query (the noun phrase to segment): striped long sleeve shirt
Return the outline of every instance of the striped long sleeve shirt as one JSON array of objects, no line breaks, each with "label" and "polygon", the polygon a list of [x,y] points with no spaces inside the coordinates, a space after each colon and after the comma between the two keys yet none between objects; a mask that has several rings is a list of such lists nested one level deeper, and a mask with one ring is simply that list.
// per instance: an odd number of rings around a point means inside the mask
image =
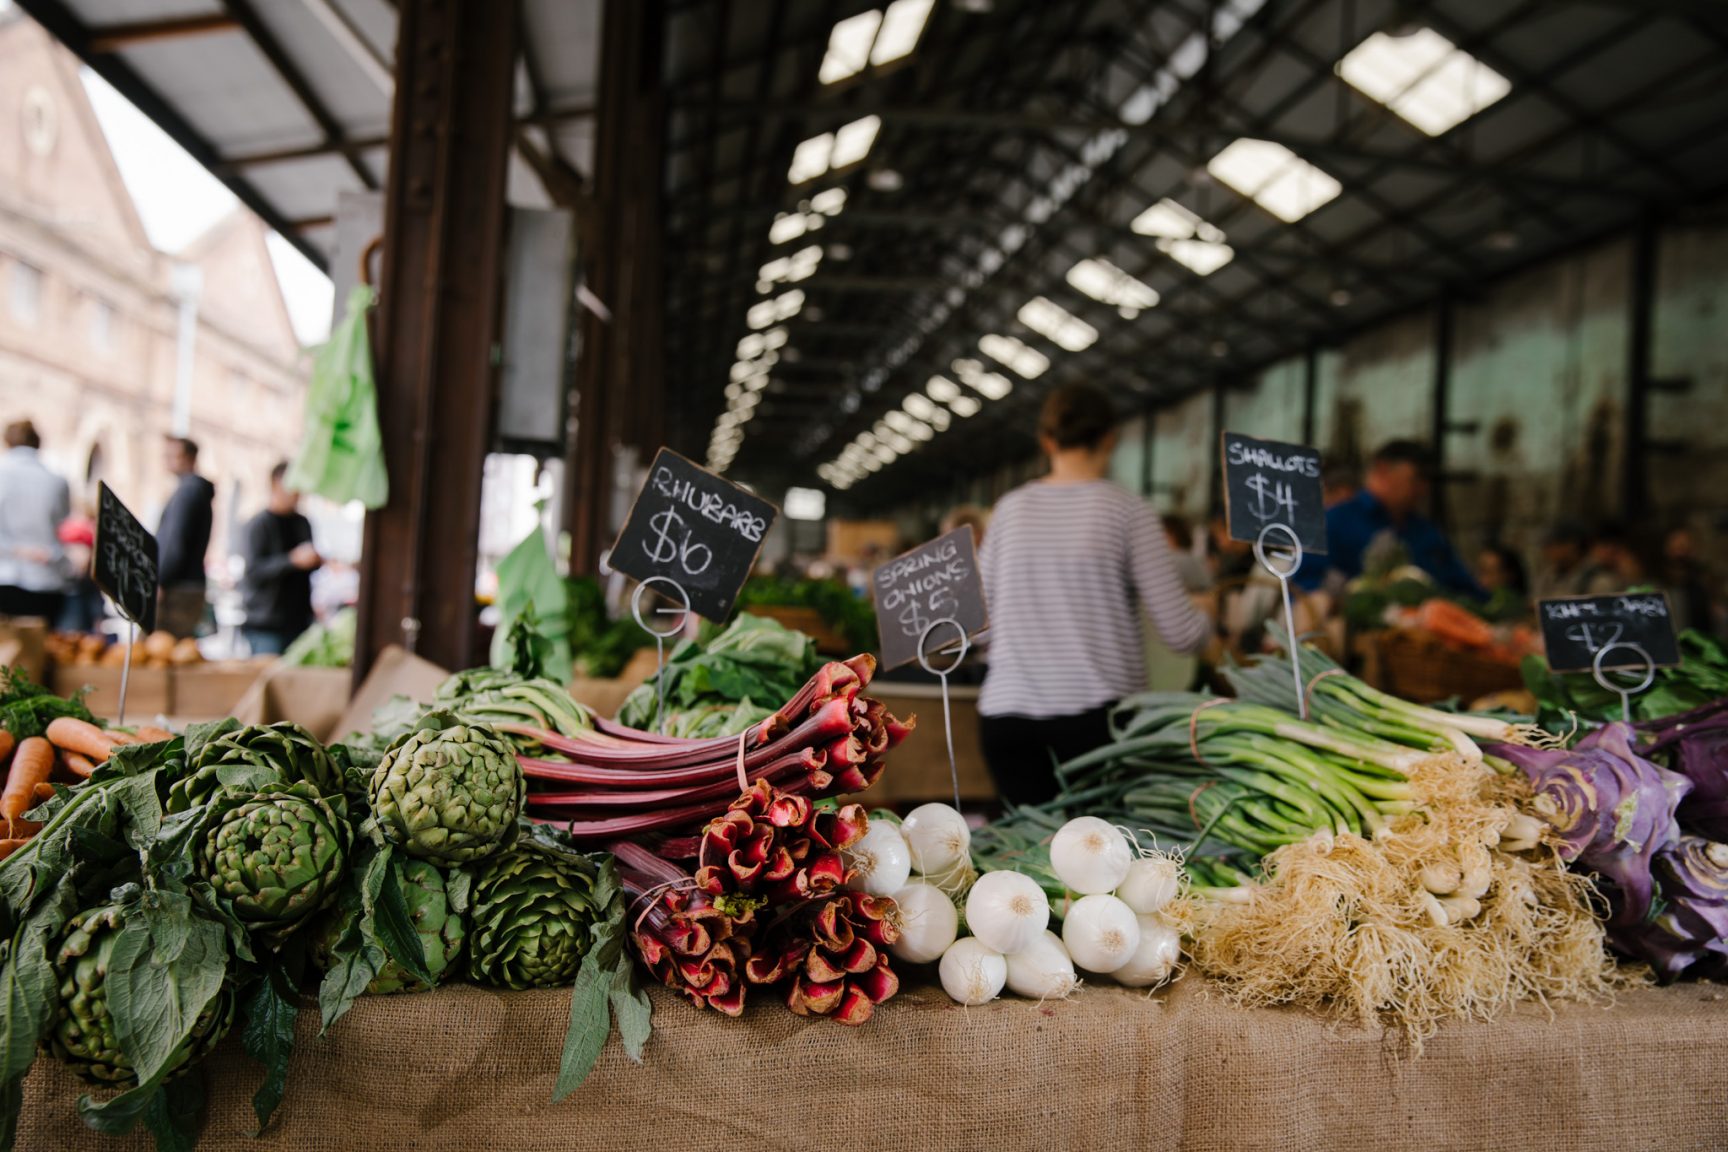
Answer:
[{"label": "striped long sleeve shirt", "polygon": [[1211,630],[1207,617],[1192,605],[1179,577],[1158,517],[1149,505],[1116,484],[1100,481],[1069,484],[1031,482],[1004,496],[994,510],[979,559],[990,609],[989,666],[979,705],[981,715],[1044,718],[1081,713],[1145,689],[1147,681],[1141,624],[1144,606],[1163,642],[1179,652],[1194,652],[1206,646]]}]

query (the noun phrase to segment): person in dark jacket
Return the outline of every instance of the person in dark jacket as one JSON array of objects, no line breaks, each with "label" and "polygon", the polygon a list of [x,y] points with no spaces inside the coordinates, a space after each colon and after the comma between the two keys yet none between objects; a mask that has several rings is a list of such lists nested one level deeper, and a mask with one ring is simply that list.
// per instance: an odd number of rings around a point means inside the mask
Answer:
[{"label": "person in dark jacket", "polygon": [[243,535],[244,573],[240,582],[245,619],[242,631],[253,655],[278,655],[313,622],[311,575],[323,562],[313,545],[310,521],[298,511],[298,494],[283,485],[288,464],[284,461],[272,468],[270,497],[266,508],[246,524]]},{"label": "person in dark jacket", "polygon": [[209,545],[213,521],[214,485],[196,472],[198,445],[187,438],[171,437],[166,441],[165,455],[166,467],[179,479],[162,513],[157,527],[158,577],[161,601],[157,627],[179,638],[195,636],[204,617],[206,606],[205,555]]}]

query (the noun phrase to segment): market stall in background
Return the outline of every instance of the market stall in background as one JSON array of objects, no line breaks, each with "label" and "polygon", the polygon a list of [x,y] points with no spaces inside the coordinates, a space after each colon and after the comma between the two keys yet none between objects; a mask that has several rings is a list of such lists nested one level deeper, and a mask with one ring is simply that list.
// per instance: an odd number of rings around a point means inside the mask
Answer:
[{"label": "market stall in background", "polygon": [[1712,1147],[1724,1144],[1728,951],[1728,359],[1717,318],[1728,305],[1728,10],[1700,2],[1384,0],[760,0],[221,0],[0,0],[0,170],[0,1036],[0,1148],[323,1146],[454,1148],[503,1143],[641,1147],[681,1130],[787,1148],[839,1129],[888,1147]]}]

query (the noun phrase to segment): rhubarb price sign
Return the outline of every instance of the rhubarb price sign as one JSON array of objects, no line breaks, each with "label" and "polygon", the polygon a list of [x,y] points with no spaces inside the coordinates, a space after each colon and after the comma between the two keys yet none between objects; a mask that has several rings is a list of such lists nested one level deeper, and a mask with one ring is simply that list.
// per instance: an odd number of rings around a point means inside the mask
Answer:
[{"label": "rhubarb price sign", "polygon": [[655,458],[629,516],[612,549],[610,567],[641,580],[668,578],[682,589],[693,611],[716,622],[726,620],[760,553],[767,532],[779,511],[774,505],[663,447]]},{"label": "rhubarb price sign", "polygon": [[[884,669],[893,668],[917,659],[927,633],[926,657],[959,645],[962,631],[968,639],[985,628],[989,619],[976,556],[973,529],[969,524],[896,557],[874,570],[872,584]],[[952,621],[956,627],[931,628],[940,621]]]}]

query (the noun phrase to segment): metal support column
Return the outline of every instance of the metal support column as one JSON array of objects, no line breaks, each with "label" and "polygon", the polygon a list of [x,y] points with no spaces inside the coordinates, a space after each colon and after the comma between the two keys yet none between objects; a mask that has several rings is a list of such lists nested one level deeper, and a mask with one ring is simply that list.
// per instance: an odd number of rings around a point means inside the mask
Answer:
[{"label": "metal support column", "polygon": [[1449,429],[1448,417],[1454,324],[1454,303],[1450,290],[1443,291],[1436,304],[1434,364],[1432,391],[1430,462],[1432,471],[1430,514],[1435,521],[1444,524],[1446,516],[1446,489],[1448,480],[1446,450]]},{"label": "metal support column", "polygon": [[608,0],[603,14],[593,210],[583,230],[581,258],[586,288],[610,313],[609,320],[587,310],[583,315],[576,378],[575,417],[566,515],[572,538],[570,567],[573,573],[596,572],[602,551],[610,544],[614,448],[622,444],[637,445],[644,464],[666,434],[660,322],[663,313],[661,200],[664,105],[660,85],[660,29],[663,24],[659,0]]},{"label": "metal support column", "polygon": [[402,644],[447,668],[462,669],[477,661],[475,586],[482,469],[491,442],[495,388],[494,356],[505,223],[505,191],[516,39],[515,5],[463,0],[401,0],[378,319],[377,378],[390,490],[389,504],[366,518],[355,674],[359,680],[385,645]]},{"label": "metal support column", "polygon": [[1643,523],[1651,510],[1648,482],[1649,422],[1649,399],[1652,388],[1652,340],[1655,303],[1658,233],[1654,220],[1647,215],[1640,219],[1633,237],[1630,274],[1627,382],[1619,517],[1629,523]]},{"label": "metal support column", "polygon": [[1301,443],[1312,446],[1316,437],[1319,370],[1319,346],[1311,343],[1307,348],[1304,357],[1303,400],[1301,434]]}]

